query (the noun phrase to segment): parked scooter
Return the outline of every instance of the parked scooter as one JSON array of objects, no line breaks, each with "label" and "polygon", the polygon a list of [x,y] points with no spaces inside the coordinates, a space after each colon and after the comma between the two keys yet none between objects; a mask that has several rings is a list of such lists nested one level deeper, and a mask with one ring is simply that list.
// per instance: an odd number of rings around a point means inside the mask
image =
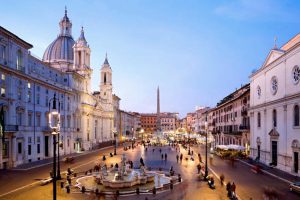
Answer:
[{"label": "parked scooter", "polygon": [[208,184],[211,189],[215,189],[214,178],[212,177],[208,180]]}]

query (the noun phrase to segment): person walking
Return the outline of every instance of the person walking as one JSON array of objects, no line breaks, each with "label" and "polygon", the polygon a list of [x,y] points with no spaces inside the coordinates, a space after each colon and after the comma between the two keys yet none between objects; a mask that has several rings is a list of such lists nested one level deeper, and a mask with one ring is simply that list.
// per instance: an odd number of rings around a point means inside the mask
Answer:
[{"label": "person walking", "polygon": [[197,166],[198,174],[200,174],[201,168],[200,162]]},{"label": "person walking", "polygon": [[230,199],[232,195],[231,194],[231,184],[229,181],[226,185],[227,195]]},{"label": "person walking", "polygon": [[234,193],[235,195],[236,186],[234,182],[233,182],[231,186],[231,190],[233,194]]},{"label": "person walking", "polygon": [[143,167],[144,166],[144,162],[142,156],[140,159],[140,163]]},{"label": "person walking", "polygon": [[153,151],[154,153],[155,149],[154,147],[152,151]]},{"label": "person walking", "polygon": [[176,156],[177,162],[178,164],[179,159],[179,155],[178,154]]},{"label": "person walking", "polygon": [[182,152],[180,155],[180,162],[182,162],[183,156]]},{"label": "person walking", "polygon": [[164,158],[165,156],[165,161],[167,161],[167,153],[165,153]]},{"label": "person walking", "polygon": [[161,154],[161,158],[163,161],[164,157],[164,154]]}]

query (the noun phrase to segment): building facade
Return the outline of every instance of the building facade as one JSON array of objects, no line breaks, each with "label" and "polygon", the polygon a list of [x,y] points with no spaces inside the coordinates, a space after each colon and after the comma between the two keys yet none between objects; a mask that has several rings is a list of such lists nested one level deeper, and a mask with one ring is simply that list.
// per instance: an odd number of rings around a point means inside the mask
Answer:
[{"label": "building facade", "polygon": [[5,127],[5,138],[4,143],[0,142],[0,148],[3,149],[0,153],[0,168],[10,168],[21,164],[44,159],[52,156],[53,148],[52,134],[48,124],[49,109],[49,105],[55,94],[60,104],[60,131],[59,140],[61,144],[60,151],[61,155],[69,154],[78,151],[88,150],[94,148],[97,144],[113,139],[112,131],[114,116],[112,100],[112,72],[106,56],[106,58],[100,72],[101,76],[100,92],[91,93],[91,80],[92,70],[90,64],[90,57],[91,51],[84,35],[84,29],[81,30],[79,38],[75,41],[72,36],[72,24],[65,10],[65,14],[59,23],[60,32],[56,39],[49,45],[45,52],[42,60],[35,57],[29,51],[33,46],[4,28],[0,26],[0,64],[1,88],[0,105],[4,107]]},{"label": "building facade", "polygon": [[213,133],[215,140],[216,145],[225,145],[234,144],[243,146],[249,150],[250,136],[250,122],[248,114],[248,110],[250,106],[250,84],[246,84],[220,101],[215,108],[210,110],[208,115],[209,125],[210,130],[213,126]]},{"label": "building facade", "polygon": [[299,114],[300,94],[299,82],[300,76],[300,35],[298,34],[284,45],[280,48],[274,47],[269,53],[261,68],[250,76],[251,98],[250,107],[251,129],[251,157],[264,163],[272,165],[280,169],[295,175],[299,176],[300,130]]}]

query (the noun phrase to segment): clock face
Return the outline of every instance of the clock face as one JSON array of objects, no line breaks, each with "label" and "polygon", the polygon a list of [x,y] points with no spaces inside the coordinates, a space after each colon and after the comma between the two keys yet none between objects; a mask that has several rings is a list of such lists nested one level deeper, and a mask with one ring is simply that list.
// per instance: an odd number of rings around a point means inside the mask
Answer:
[{"label": "clock face", "polygon": [[292,71],[292,77],[294,84],[295,84],[299,83],[300,77],[300,68],[297,66],[295,66]]},{"label": "clock face", "polygon": [[272,77],[271,82],[271,91],[273,95],[275,95],[278,89],[278,81],[276,77],[274,77],[276,76]]}]

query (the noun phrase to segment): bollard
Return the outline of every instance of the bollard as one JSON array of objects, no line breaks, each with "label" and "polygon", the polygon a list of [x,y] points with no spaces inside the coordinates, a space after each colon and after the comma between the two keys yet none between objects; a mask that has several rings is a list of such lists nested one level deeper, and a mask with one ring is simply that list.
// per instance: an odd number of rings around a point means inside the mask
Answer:
[{"label": "bollard", "polygon": [[82,186],[81,191],[83,193],[85,193],[86,190],[85,186]]},{"label": "bollard", "polygon": [[64,187],[64,182],[60,182],[61,189],[62,188]]},{"label": "bollard", "polygon": [[170,189],[173,190],[173,182],[171,182],[170,185]]},{"label": "bollard", "polygon": [[140,192],[139,188],[136,188],[136,194],[140,194]]},{"label": "bollard", "polygon": [[66,190],[69,195],[70,192],[70,186],[66,186]]},{"label": "bollard", "polygon": [[154,186],[152,192],[153,190],[153,194],[156,194],[156,188]]}]

